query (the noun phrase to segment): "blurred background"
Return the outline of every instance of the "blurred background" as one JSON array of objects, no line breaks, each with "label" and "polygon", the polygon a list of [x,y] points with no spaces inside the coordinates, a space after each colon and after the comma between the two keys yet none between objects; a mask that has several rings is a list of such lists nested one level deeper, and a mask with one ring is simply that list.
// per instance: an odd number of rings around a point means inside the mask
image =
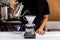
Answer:
[{"label": "blurred background", "polygon": [[[46,31],[49,30],[47,31],[52,31],[50,30],[55,31],[60,31],[60,0],[47,0],[49,5],[50,12],[49,19],[46,25]],[[11,28],[7,28],[10,29],[11,32],[13,29],[14,28],[9,27]],[[1,10],[1,5],[0,8]]]},{"label": "blurred background", "polygon": [[46,25],[46,30],[55,31],[60,31],[60,0],[47,0],[49,5],[50,11],[49,20]]}]

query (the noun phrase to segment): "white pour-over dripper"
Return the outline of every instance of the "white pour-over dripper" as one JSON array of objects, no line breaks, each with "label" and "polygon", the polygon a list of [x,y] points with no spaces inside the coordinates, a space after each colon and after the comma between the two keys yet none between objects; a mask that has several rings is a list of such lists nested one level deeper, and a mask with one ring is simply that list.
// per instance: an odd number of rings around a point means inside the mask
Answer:
[{"label": "white pour-over dripper", "polygon": [[35,24],[33,22],[36,16],[29,15],[25,16],[25,17],[28,22],[25,26],[26,27],[24,35],[24,38],[35,38],[36,37],[34,28],[35,26]]},{"label": "white pour-over dripper", "polygon": [[32,24],[36,16],[25,16],[25,17],[30,25],[31,24]]}]

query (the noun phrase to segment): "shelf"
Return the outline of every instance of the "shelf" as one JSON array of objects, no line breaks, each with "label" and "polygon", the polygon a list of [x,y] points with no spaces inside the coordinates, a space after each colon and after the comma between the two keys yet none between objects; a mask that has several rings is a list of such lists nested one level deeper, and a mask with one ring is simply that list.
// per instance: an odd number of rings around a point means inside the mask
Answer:
[{"label": "shelf", "polygon": [[1,22],[10,23],[23,23],[20,21],[3,21]]}]

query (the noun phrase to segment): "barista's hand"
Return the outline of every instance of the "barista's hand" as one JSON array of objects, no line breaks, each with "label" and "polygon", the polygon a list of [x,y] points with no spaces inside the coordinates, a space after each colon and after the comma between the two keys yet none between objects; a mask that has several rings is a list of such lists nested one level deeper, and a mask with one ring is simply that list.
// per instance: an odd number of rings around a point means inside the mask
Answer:
[{"label": "barista's hand", "polygon": [[19,3],[17,2],[14,1],[10,2],[10,7],[13,9],[15,9],[17,4]]},{"label": "barista's hand", "polygon": [[43,29],[39,28],[39,30],[38,28],[36,32],[42,35],[46,33],[45,32]]}]

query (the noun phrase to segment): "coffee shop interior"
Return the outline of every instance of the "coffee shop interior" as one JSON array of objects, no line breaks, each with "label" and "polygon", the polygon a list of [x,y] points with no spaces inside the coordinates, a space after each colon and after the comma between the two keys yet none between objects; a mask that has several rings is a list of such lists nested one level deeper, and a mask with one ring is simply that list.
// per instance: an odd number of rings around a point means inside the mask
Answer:
[{"label": "coffee shop interior", "polygon": [[[12,13],[16,13],[17,12],[18,14],[14,14],[12,15],[10,14],[9,18],[8,17],[7,15],[8,15],[7,11],[9,10],[7,9],[9,5],[6,5],[6,6],[1,6],[1,4],[0,4],[0,32],[5,32],[5,35],[8,35],[8,33],[6,34],[6,32],[15,32],[16,30],[17,32],[19,31],[20,32],[21,29],[21,26],[22,26],[21,21],[20,21],[20,15],[19,15],[19,11],[22,11],[22,10],[18,10],[19,8],[16,9],[15,12]],[[46,35],[48,35],[50,32],[54,32],[54,33],[57,32],[56,34],[59,34],[60,33],[60,0],[47,0],[49,6],[50,14],[48,19],[48,21],[45,27]],[[35,16],[32,17],[25,16],[26,18],[24,18],[25,21],[26,19],[31,22],[30,23],[32,23],[33,20],[35,19]],[[19,17],[17,17],[17,19],[14,19],[12,20],[12,17],[14,17],[13,15],[14,15]],[[23,9],[23,6],[22,3],[20,3],[20,6],[22,6],[21,8]],[[16,33],[17,34],[17,36],[14,34],[16,37],[18,37],[19,40],[19,36],[18,35],[19,33]],[[6,20],[10,18],[11,20]],[[49,34],[52,35],[53,33]],[[50,37],[50,36],[47,36],[47,37]],[[30,20],[30,18],[32,19]],[[29,25],[27,25],[28,27]],[[53,40],[55,40],[55,38]],[[58,39],[57,37],[56,39]],[[31,25],[34,26],[34,25]],[[3,35],[2,33],[0,35],[2,34]],[[46,37],[46,36],[43,36]],[[60,36],[57,36],[60,37]],[[39,40],[39,37],[38,37]],[[19,6],[18,6],[19,7]],[[13,10],[14,11],[14,10]],[[27,10],[28,11],[28,10]],[[18,11],[18,12],[17,11]],[[32,21],[31,20],[32,20]],[[2,25],[3,24],[3,25]],[[23,25],[24,26],[24,25]],[[20,34],[21,34],[21,33]],[[13,35],[13,34],[12,34]],[[55,35],[55,34],[54,34]],[[43,38],[43,37],[42,37]],[[52,39],[52,38],[51,38]]]},{"label": "coffee shop interior", "polygon": [[[60,0],[47,0],[49,5],[50,15],[49,15],[49,19],[46,25],[46,32],[47,30],[52,30],[52,31],[55,30],[55,31],[58,30],[59,31],[60,30],[60,25],[59,24],[60,24]],[[8,29],[8,31],[14,31],[14,27],[11,27],[12,25],[8,23],[8,25],[7,24],[5,26],[7,26]],[[5,28],[3,24],[2,27],[0,26],[0,30],[2,29],[3,30]],[[1,5],[0,5],[0,20],[1,20]],[[5,15],[7,15],[5,14]],[[17,22],[19,22],[17,21]],[[57,29],[55,30],[55,29]],[[4,15],[4,14],[3,14]],[[7,17],[7,16],[6,16]],[[16,22],[15,23],[16,23]],[[1,24],[1,23],[0,24]],[[9,26],[9,27],[8,27]]]}]

